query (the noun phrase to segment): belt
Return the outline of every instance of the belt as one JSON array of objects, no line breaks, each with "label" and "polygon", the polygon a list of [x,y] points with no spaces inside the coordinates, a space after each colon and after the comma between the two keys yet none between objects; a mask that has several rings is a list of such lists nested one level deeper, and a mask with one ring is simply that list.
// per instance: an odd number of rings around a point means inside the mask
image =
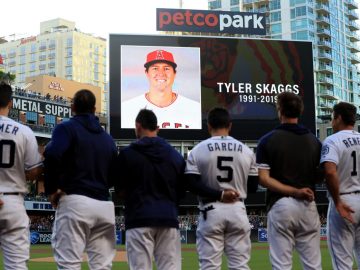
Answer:
[{"label": "belt", "polygon": [[0,193],[0,195],[20,195],[20,193],[18,192],[2,192],[4,193]]},{"label": "belt", "polygon": [[[214,199],[201,199],[201,202],[204,204],[214,203],[217,202],[222,202]],[[240,198],[239,197],[238,201],[243,202],[244,202],[244,199]]]},{"label": "belt", "polygon": [[360,194],[360,191],[354,191],[352,192],[340,193],[340,195],[355,194]]}]

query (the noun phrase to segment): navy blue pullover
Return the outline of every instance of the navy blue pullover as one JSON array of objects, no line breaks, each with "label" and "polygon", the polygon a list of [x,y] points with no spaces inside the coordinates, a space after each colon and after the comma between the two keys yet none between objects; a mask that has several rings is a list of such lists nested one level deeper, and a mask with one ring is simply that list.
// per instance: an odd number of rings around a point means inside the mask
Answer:
[{"label": "navy blue pullover", "polygon": [[116,146],[111,136],[107,134],[101,126],[96,116],[92,114],[81,114],[75,116],[68,121],[61,123],[54,129],[50,143],[46,146],[44,154],[45,180],[45,190],[47,194],[51,194],[59,188],[68,194],[77,194],[100,200],[109,200],[109,187],[113,186],[112,174],[117,154]]},{"label": "navy blue pullover", "polygon": [[183,175],[185,167],[185,162],[182,156],[169,144],[163,139],[159,137],[143,137],[121,151],[119,156],[118,167],[120,173],[119,177],[120,181],[115,182],[115,188],[117,192],[125,192],[125,225],[126,229],[142,227],[169,227],[178,228],[178,201],[182,191],[183,179]]},{"label": "navy blue pullover", "polygon": [[[306,128],[297,124],[282,124],[261,138],[258,143],[256,159],[258,164],[267,164],[270,168],[270,176],[284,184],[299,188],[307,187],[315,190],[315,184],[322,177],[319,173],[319,167],[321,147],[320,141]],[[275,202],[285,195],[274,192],[268,189],[266,198],[268,211]]]}]

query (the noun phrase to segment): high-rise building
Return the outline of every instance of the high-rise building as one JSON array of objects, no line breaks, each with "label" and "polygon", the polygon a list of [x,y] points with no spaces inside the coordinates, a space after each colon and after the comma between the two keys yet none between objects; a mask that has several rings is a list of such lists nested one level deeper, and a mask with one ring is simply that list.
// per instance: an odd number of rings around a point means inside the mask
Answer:
[{"label": "high-rise building", "polygon": [[360,6],[356,0],[208,0],[209,9],[251,12],[262,12],[266,14],[267,30],[267,38],[291,40],[307,40],[313,42],[313,48],[317,113],[318,120],[330,118],[333,105],[340,100],[353,103],[360,110],[360,71],[357,66],[360,62],[358,55],[360,48],[358,44],[360,37],[358,33],[360,26],[357,22],[359,18],[358,11]]},{"label": "high-rise building", "polygon": [[5,71],[16,75],[15,85],[24,87],[26,78],[39,75],[49,75],[63,78],[100,87],[102,90],[102,99],[101,108],[104,113],[107,107],[105,96],[106,74],[106,40],[99,37],[95,37],[90,34],[83,33],[77,30],[74,22],[58,18],[57,19],[41,22],[39,35],[6,42],[0,42],[0,54],[3,59]]}]

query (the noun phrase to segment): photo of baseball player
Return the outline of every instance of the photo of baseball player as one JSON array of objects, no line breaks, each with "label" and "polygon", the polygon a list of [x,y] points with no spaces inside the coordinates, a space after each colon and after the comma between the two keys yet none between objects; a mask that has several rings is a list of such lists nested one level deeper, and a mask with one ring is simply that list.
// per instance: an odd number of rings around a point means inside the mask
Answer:
[{"label": "photo of baseball player", "polygon": [[[154,111],[158,119],[159,129],[201,129],[201,103],[200,56],[199,48],[165,48],[132,46],[121,46],[121,128],[133,128],[136,116],[140,109],[146,108]],[[140,70],[133,65],[137,65],[140,60],[144,69]],[[138,55],[144,57],[137,60]],[[143,75],[145,72],[145,79]]]},{"label": "photo of baseball player", "polygon": [[109,188],[113,186],[111,175],[112,169],[117,157],[117,149],[113,140],[103,129],[94,113],[96,101],[95,95],[89,90],[84,89],[75,93],[71,109],[74,116],[69,120],[57,125],[52,134],[51,140],[45,149],[44,155],[45,179],[45,191],[49,196],[49,200],[56,209],[52,238],[52,245],[55,259],[58,269],[80,269],[84,251],[88,256],[89,269],[111,269],[113,259],[115,255],[115,214],[114,203],[109,200]]},{"label": "photo of baseball player", "polygon": [[1,226],[0,233],[1,247],[3,258],[4,269],[13,269],[26,270],[29,257],[30,244],[29,237],[29,220],[24,203],[24,195],[28,193],[26,180],[35,180],[42,172],[42,164],[41,157],[38,150],[38,144],[32,130],[28,127],[8,118],[9,112],[12,107],[12,89],[10,85],[0,82],[0,144],[0,177],[1,181],[0,190],[0,222]]},{"label": "photo of baseball player", "polygon": [[332,258],[332,265],[335,270],[342,270],[353,269],[353,254],[359,265],[360,261],[360,183],[359,175],[360,161],[360,133],[354,130],[357,109],[354,105],[344,102],[340,102],[333,107],[332,127],[335,134],[331,135],[324,140],[321,155],[321,162],[324,166],[326,183],[330,194],[329,201],[327,229],[327,238],[329,250]]},{"label": "photo of baseball player", "polygon": [[258,184],[258,176],[254,152],[244,144],[228,135],[232,126],[229,112],[224,108],[214,108],[209,113],[207,118],[208,128],[211,138],[203,141],[195,146],[191,151],[187,160],[185,172],[186,176],[204,184],[216,190],[223,190],[229,192],[229,199],[233,202],[229,204],[224,203],[223,197],[217,199],[205,197],[200,193],[199,202],[200,214],[198,227],[196,233],[196,243],[201,270],[213,269],[217,270],[221,269],[222,258],[223,252],[227,256],[229,269],[249,269],[248,262],[250,258],[251,247],[250,236],[250,226],[246,211],[244,202],[249,192],[256,192]]},{"label": "photo of baseball player", "polygon": [[319,216],[314,199],[315,185],[320,179],[318,169],[320,159],[321,143],[308,129],[298,124],[298,120],[303,111],[303,102],[300,96],[290,92],[284,92],[278,95],[277,108],[281,125],[261,138],[257,148],[257,161],[259,172],[259,183],[267,189],[266,203],[268,212],[267,226],[270,249],[270,258],[273,270],[292,270],[292,256],[294,248],[298,251],[304,269],[310,269],[317,270],[322,269],[320,247],[320,223]]}]

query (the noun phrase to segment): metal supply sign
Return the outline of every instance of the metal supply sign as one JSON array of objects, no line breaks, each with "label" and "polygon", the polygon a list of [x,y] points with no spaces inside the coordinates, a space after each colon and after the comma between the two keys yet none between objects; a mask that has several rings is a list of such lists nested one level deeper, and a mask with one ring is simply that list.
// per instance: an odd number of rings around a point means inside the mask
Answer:
[{"label": "metal supply sign", "polygon": [[265,15],[262,13],[240,12],[234,12],[198,10],[180,9],[167,9],[157,8],[157,31],[171,31],[194,32],[228,33],[233,34],[265,35],[266,35],[266,26]]}]

